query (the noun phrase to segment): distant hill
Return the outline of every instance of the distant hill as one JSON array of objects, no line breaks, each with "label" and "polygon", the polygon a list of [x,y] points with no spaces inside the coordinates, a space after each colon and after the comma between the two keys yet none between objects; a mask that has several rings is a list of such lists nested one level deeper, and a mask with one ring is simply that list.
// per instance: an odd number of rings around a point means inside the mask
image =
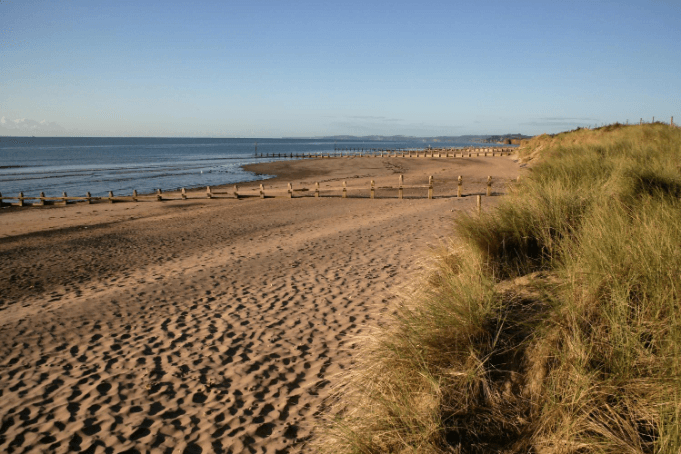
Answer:
[{"label": "distant hill", "polygon": [[513,144],[519,144],[521,140],[525,139],[529,139],[533,136],[528,136],[519,133],[515,134],[511,134],[499,135],[490,136],[481,141],[484,143],[490,143]]},{"label": "distant hill", "polygon": [[435,143],[442,142],[466,142],[489,143],[506,143],[502,140],[521,138],[528,138],[532,137],[519,134],[507,134],[502,136],[476,135],[446,136],[422,137],[395,135],[388,136],[380,135],[357,136],[351,135],[341,135],[318,137],[310,137],[310,139],[336,140],[339,141],[407,141]]}]

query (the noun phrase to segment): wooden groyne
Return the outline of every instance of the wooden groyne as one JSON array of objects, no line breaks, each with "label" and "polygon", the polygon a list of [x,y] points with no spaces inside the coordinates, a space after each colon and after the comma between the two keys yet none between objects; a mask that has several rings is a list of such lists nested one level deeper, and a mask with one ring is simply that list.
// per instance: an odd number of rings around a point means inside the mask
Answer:
[{"label": "wooden groyne", "polygon": [[340,148],[336,147],[333,151],[323,152],[313,152],[307,153],[303,152],[289,153],[259,153],[256,151],[254,155],[257,158],[288,158],[295,159],[330,158],[363,157],[417,158],[421,157],[434,158],[446,158],[487,157],[506,156],[510,155],[515,151],[515,147],[483,147],[449,148],[406,149],[370,148]]},{"label": "wooden groyne", "polygon": [[396,185],[384,186],[377,186],[373,179],[368,186],[348,186],[346,180],[336,187],[326,187],[322,189],[317,181],[313,187],[295,187],[289,182],[286,189],[265,189],[262,183],[256,188],[244,189],[235,184],[231,191],[224,188],[216,190],[209,186],[203,189],[189,191],[182,187],[179,191],[164,192],[160,189],[151,194],[139,194],[136,190],[130,195],[116,195],[110,190],[107,196],[92,197],[89,192],[83,197],[68,196],[64,191],[61,197],[46,197],[43,192],[38,196],[25,196],[23,192],[16,196],[4,196],[0,193],[0,206],[15,206],[20,207],[54,205],[64,206],[68,204],[81,203],[158,202],[175,200],[204,199],[229,199],[236,200],[250,198],[270,199],[275,198],[339,198],[400,199],[407,198],[412,199],[457,198],[473,195],[494,196],[492,189],[494,179],[488,175],[485,192],[464,191],[463,177],[459,175],[454,184],[443,182],[436,185],[434,177],[430,176],[426,185],[404,185],[404,177],[400,174]]}]

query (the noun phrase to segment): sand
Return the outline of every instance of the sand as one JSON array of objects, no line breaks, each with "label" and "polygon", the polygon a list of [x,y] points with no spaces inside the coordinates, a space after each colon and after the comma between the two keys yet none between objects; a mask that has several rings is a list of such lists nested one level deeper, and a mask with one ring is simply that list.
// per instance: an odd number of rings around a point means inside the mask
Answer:
[{"label": "sand", "polygon": [[[461,159],[358,158],[293,161],[250,166],[252,171],[279,176],[263,183],[269,193],[285,194],[288,181],[298,189],[319,183],[325,194],[339,194],[341,182],[347,180],[351,195],[368,196],[369,180],[374,179],[378,187],[396,185],[398,172],[405,175],[405,184],[427,184],[429,174],[436,176],[435,200],[424,199],[425,189],[406,191],[406,200],[396,200],[396,190],[378,190],[378,198],[216,199],[0,209],[0,452],[312,452],[308,442],[313,437],[336,373],[352,364],[352,356],[361,337],[378,324],[387,322],[400,294],[415,280],[433,250],[450,236],[453,217],[475,208],[475,197],[453,198],[456,176],[463,175],[467,194],[484,193],[486,176],[494,175],[496,194],[521,172],[517,162],[506,157]],[[256,193],[259,182],[243,185],[241,191]],[[485,209],[500,198],[483,197]]]}]

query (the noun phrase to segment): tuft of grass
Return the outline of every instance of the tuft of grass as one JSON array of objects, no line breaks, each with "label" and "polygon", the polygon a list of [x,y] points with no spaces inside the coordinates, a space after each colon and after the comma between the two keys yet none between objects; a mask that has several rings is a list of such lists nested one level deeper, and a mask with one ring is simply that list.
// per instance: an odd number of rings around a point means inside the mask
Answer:
[{"label": "tuft of grass", "polygon": [[519,157],[532,162],[532,172],[494,211],[456,220],[457,244],[438,259],[418,290],[398,309],[396,319],[367,342],[353,369],[340,378],[333,416],[318,447],[327,452],[358,453],[544,452],[549,453],[681,453],[681,166],[681,129],[659,123],[637,126],[614,125],[533,138],[522,146]]}]

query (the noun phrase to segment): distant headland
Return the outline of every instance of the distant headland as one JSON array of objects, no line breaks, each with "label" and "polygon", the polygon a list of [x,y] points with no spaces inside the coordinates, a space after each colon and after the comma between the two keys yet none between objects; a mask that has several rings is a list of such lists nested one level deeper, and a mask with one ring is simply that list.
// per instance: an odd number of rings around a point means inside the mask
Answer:
[{"label": "distant headland", "polygon": [[400,135],[392,135],[388,136],[382,135],[370,135],[364,136],[344,135],[340,135],[316,137],[285,137],[289,139],[314,139],[327,140],[350,141],[400,141],[429,142],[433,143],[444,142],[463,142],[486,143],[519,144],[520,140],[532,138],[532,136],[525,135],[518,133],[512,133],[501,135],[471,135],[419,137]]}]

